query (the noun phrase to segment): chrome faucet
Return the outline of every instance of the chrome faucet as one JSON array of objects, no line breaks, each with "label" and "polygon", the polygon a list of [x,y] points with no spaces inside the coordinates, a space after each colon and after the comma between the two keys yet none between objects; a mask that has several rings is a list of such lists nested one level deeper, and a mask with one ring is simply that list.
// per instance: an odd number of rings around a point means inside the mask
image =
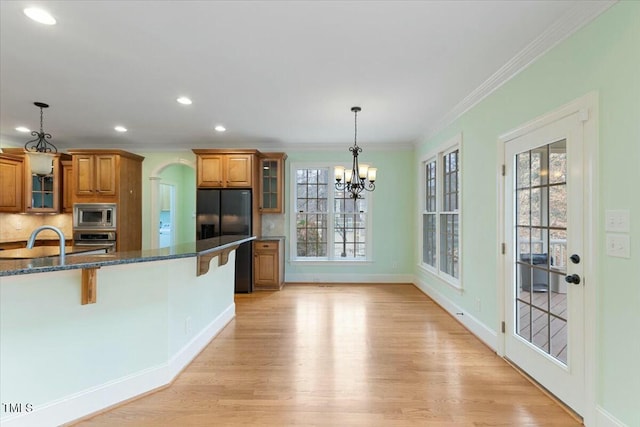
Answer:
[{"label": "chrome faucet", "polygon": [[60,253],[59,258],[60,256],[60,263],[64,265],[65,259],[65,238],[61,230],[54,226],[47,225],[43,225],[35,229],[30,236],[27,245],[27,249],[32,249],[34,246],[36,237],[39,232],[43,230],[48,229],[53,231],[57,233],[59,237]]}]

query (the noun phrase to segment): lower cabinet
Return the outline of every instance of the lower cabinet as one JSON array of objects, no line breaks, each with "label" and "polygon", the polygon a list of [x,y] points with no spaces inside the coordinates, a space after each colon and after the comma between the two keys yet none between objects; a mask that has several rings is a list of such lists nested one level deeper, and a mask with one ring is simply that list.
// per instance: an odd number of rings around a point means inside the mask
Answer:
[{"label": "lower cabinet", "polygon": [[254,290],[280,290],[284,283],[284,240],[280,238],[271,240],[254,240]]}]

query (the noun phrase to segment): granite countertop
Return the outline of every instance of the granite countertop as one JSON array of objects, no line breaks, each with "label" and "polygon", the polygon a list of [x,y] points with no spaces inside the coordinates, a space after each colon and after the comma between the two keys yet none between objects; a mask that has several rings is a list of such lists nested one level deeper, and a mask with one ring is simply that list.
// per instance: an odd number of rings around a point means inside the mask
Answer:
[{"label": "granite countertop", "polygon": [[[0,252],[0,260],[7,259],[29,259],[59,256],[59,246],[39,246],[31,249],[26,248],[2,250]],[[76,246],[70,245],[65,247],[65,254],[70,255],[93,251],[109,249],[109,246]]]},{"label": "granite countertop", "polygon": [[7,276],[86,268],[93,268],[114,265],[145,262],[182,258],[195,257],[257,239],[255,236],[221,236],[159,249],[88,255],[76,255],[66,258],[62,265],[58,256],[53,256],[31,259],[24,259],[0,260],[0,276]]},{"label": "granite countertop", "polygon": [[261,236],[256,238],[256,240],[261,241],[267,241],[280,240],[284,240],[285,238],[285,236]]}]

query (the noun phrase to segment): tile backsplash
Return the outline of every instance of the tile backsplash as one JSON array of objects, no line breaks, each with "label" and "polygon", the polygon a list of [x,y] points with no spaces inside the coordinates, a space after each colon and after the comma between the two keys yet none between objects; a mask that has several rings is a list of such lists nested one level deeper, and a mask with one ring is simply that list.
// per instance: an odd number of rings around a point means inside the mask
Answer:
[{"label": "tile backsplash", "polygon": [[[51,225],[61,229],[66,239],[72,239],[73,232],[72,225],[72,214],[37,215],[23,214],[0,213],[0,242],[22,241],[28,239],[34,229],[43,225]],[[55,232],[49,230],[45,230],[38,234],[38,239],[58,238]]]},{"label": "tile backsplash", "polygon": [[284,230],[285,226],[285,214],[262,214],[262,235],[266,237],[280,236],[284,236],[285,234]]}]

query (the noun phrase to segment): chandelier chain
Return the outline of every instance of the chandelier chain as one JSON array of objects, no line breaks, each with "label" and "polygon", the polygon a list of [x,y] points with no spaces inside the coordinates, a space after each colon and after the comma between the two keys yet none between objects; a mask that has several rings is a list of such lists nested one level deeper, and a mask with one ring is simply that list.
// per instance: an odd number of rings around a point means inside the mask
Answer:
[{"label": "chandelier chain", "polygon": [[43,130],[43,109],[44,108],[40,107],[40,133],[44,133]]},{"label": "chandelier chain", "polygon": [[358,110],[354,111],[354,145],[357,149],[357,116]]}]

